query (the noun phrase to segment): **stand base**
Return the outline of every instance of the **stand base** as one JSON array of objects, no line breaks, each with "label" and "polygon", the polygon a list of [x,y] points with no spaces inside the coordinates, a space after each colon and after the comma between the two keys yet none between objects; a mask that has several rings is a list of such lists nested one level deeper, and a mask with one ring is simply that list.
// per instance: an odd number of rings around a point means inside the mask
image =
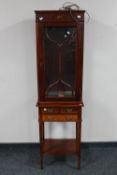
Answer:
[{"label": "stand base", "polygon": [[41,154],[42,152],[41,157],[42,155],[40,162],[41,169],[43,169],[43,156],[46,155],[55,155],[59,156],[66,155],[77,155],[78,157],[78,169],[80,169],[80,152],[78,147],[77,146],[76,139],[45,139],[42,143]]}]

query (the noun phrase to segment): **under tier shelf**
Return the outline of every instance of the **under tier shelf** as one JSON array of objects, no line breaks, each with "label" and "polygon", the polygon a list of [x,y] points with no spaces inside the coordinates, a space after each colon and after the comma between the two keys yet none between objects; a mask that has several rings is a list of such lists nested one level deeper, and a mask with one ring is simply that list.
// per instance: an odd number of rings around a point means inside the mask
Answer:
[{"label": "under tier shelf", "polygon": [[76,141],[76,139],[45,139],[42,144],[43,145],[42,148],[42,153],[44,154],[63,155],[72,154],[76,154],[78,153],[78,149]]}]

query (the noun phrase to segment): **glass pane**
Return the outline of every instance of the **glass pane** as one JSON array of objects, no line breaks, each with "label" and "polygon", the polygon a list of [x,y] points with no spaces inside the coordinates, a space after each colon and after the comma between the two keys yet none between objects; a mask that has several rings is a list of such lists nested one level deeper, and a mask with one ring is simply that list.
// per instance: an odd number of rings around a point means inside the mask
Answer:
[{"label": "glass pane", "polygon": [[76,28],[70,27],[46,27],[44,30],[44,50],[45,56],[44,54],[45,62],[45,92],[47,97],[71,97],[75,96],[75,78],[76,50]]}]

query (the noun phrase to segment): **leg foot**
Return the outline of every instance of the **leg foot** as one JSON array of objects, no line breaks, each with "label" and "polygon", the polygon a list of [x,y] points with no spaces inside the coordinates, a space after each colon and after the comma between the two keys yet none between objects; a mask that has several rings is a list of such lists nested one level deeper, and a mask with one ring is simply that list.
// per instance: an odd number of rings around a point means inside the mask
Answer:
[{"label": "leg foot", "polygon": [[40,160],[40,169],[43,169],[43,159],[41,155]]},{"label": "leg foot", "polygon": [[78,168],[80,171],[80,154],[78,157]]}]

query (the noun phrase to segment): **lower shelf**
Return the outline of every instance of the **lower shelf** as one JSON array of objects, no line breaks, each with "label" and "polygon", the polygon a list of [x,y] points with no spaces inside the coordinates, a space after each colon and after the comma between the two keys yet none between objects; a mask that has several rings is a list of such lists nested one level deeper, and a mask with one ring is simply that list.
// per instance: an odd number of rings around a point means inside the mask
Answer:
[{"label": "lower shelf", "polygon": [[76,139],[45,139],[42,144],[42,153],[45,154],[61,155],[74,154],[78,154],[78,149],[79,151],[76,141]]}]

